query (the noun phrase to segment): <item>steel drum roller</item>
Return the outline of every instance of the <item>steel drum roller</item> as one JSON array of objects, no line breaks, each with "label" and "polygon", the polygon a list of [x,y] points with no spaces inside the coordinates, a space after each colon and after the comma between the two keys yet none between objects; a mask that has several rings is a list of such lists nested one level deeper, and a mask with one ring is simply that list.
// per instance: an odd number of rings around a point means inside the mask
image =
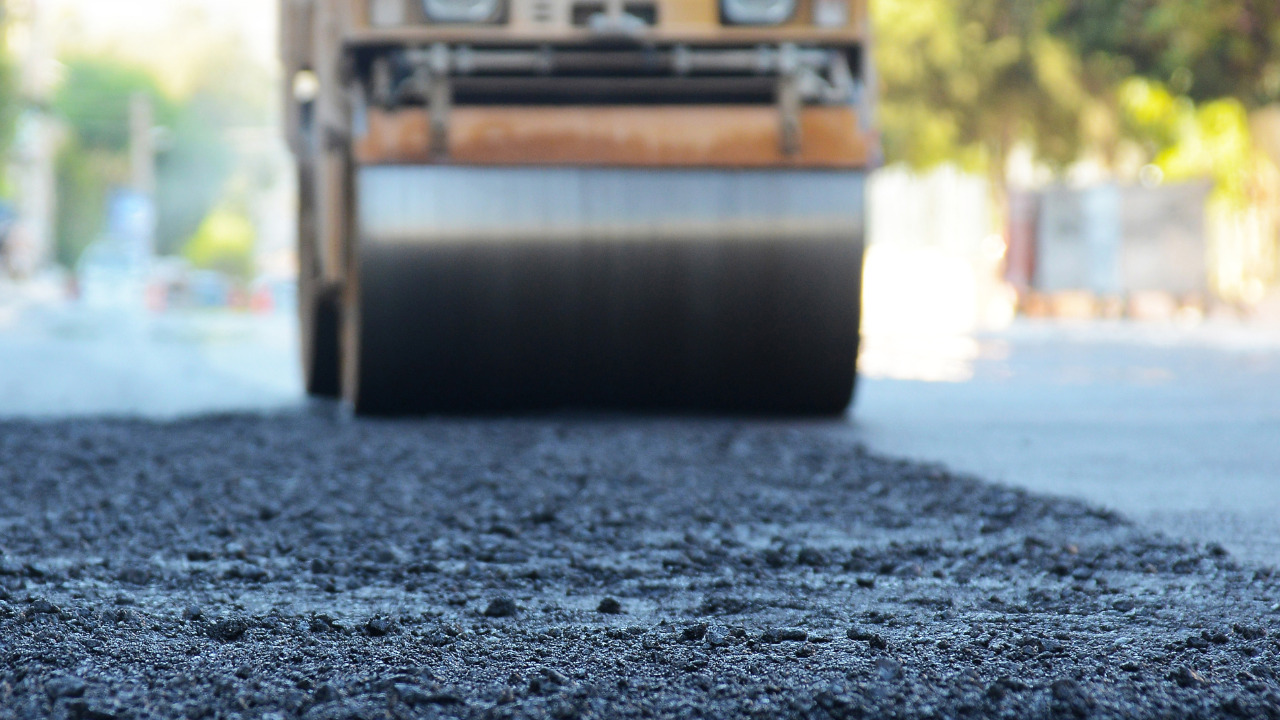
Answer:
[{"label": "steel drum roller", "polygon": [[839,413],[852,401],[858,343],[863,176],[855,171],[769,171],[367,166],[356,171],[358,262],[344,320],[346,394],[360,413],[525,411],[573,407],[760,413]]}]

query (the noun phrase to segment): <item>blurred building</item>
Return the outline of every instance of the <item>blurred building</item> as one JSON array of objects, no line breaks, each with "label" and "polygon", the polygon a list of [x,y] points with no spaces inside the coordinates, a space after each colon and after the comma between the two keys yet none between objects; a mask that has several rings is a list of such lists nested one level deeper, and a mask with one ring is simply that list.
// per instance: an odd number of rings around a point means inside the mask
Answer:
[{"label": "blurred building", "polygon": [[1037,190],[1020,190],[1011,195],[1007,279],[1023,295],[1023,309],[1032,314],[1082,316],[1126,314],[1135,317],[1167,317],[1180,308],[1199,312],[1219,301],[1251,308],[1260,301],[1277,274],[1278,223],[1275,210],[1280,200],[1271,183],[1260,183],[1258,197],[1241,207],[1214,196],[1210,180],[1195,182],[1122,185],[1112,182],[1095,182],[1079,186],[1056,184]]},{"label": "blurred building", "polygon": [[1046,190],[1041,196],[1037,235],[1034,286],[1042,292],[1088,290],[1102,296],[1122,296],[1145,291],[1160,291],[1182,296],[1203,296],[1208,290],[1206,227],[1206,205],[1211,188],[1208,182],[1151,187],[1118,185],[1106,183],[1080,189],[1056,186]]},{"label": "blurred building", "polygon": [[8,259],[12,270],[19,275],[29,275],[46,266],[53,257],[56,202],[55,162],[59,135],[57,124],[43,109],[57,82],[60,67],[55,58],[53,44],[53,22],[46,5],[39,0],[6,0],[8,44],[19,69],[19,89],[25,106],[19,117],[10,166],[6,170],[15,194],[14,201],[16,220],[9,236]]}]

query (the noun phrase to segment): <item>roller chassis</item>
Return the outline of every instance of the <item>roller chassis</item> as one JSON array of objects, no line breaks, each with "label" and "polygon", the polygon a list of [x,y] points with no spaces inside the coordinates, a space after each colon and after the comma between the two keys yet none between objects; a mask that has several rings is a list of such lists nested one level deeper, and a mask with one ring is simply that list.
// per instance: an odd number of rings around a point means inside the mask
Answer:
[{"label": "roller chassis", "polygon": [[[359,413],[502,412],[576,407],[821,414],[842,412],[851,401],[855,377],[862,257],[861,173],[876,157],[862,32],[732,29],[657,32],[608,17],[589,28],[548,34],[453,27],[374,29],[344,19],[340,2],[286,0],[286,11],[306,10],[285,27],[311,27],[306,41],[284,40],[290,76],[314,72],[314,96],[290,99],[290,138],[300,161],[300,318],[309,393],[345,397]],[[543,209],[491,222],[523,198]],[[540,191],[553,178],[561,178],[561,194]],[[610,182],[617,188],[608,198],[592,190]],[[685,188],[680,198],[663,193],[667,186]]]}]

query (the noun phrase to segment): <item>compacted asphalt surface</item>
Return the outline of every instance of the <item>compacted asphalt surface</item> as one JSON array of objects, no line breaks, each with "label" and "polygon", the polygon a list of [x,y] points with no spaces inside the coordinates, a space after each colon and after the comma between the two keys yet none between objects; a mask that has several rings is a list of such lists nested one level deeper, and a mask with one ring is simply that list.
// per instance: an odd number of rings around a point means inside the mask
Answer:
[{"label": "compacted asphalt surface", "polygon": [[842,423],[635,419],[364,421],[323,405],[280,415],[211,417],[158,423],[138,420],[9,421],[0,431],[0,718],[799,717],[1280,717],[1280,573],[1235,561],[1221,546],[1185,544],[1153,534],[1103,509],[955,476],[939,467],[881,458],[849,442]]},{"label": "compacted asphalt surface", "polygon": [[[132,317],[58,308],[0,309],[0,558],[0,718],[348,718],[457,717],[650,718],[1280,717],[1280,572],[1273,572],[1276,443],[1279,346],[1246,332],[1243,341],[1086,328],[1080,337],[1025,325],[1001,336],[962,342],[954,353],[908,348],[909,363],[871,346],[860,406],[851,417],[824,422],[571,416],[512,419],[358,420],[335,405],[300,400],[287,318]],[[947,384],[893,377],[914,361],[941,365]]]}]

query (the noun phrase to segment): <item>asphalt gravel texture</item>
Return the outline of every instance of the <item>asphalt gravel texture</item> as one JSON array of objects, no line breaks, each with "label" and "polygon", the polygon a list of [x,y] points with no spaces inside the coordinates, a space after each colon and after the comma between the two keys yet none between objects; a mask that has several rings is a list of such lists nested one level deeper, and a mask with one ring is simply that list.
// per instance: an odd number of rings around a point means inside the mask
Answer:
[{"label": "asphalt gravel texture", "polygon": [[0,718],[530,718],[1280,717],[1280,572],[1238,562],[1219,546],[1179,543],[1082,502],[1030,494],[924,465],[875,456],[854,443],[844,422],[567,418],[508,420],[362,421],[314,408],[276,416],[226,416],[168,422],[97,420],[0,423]]}]

